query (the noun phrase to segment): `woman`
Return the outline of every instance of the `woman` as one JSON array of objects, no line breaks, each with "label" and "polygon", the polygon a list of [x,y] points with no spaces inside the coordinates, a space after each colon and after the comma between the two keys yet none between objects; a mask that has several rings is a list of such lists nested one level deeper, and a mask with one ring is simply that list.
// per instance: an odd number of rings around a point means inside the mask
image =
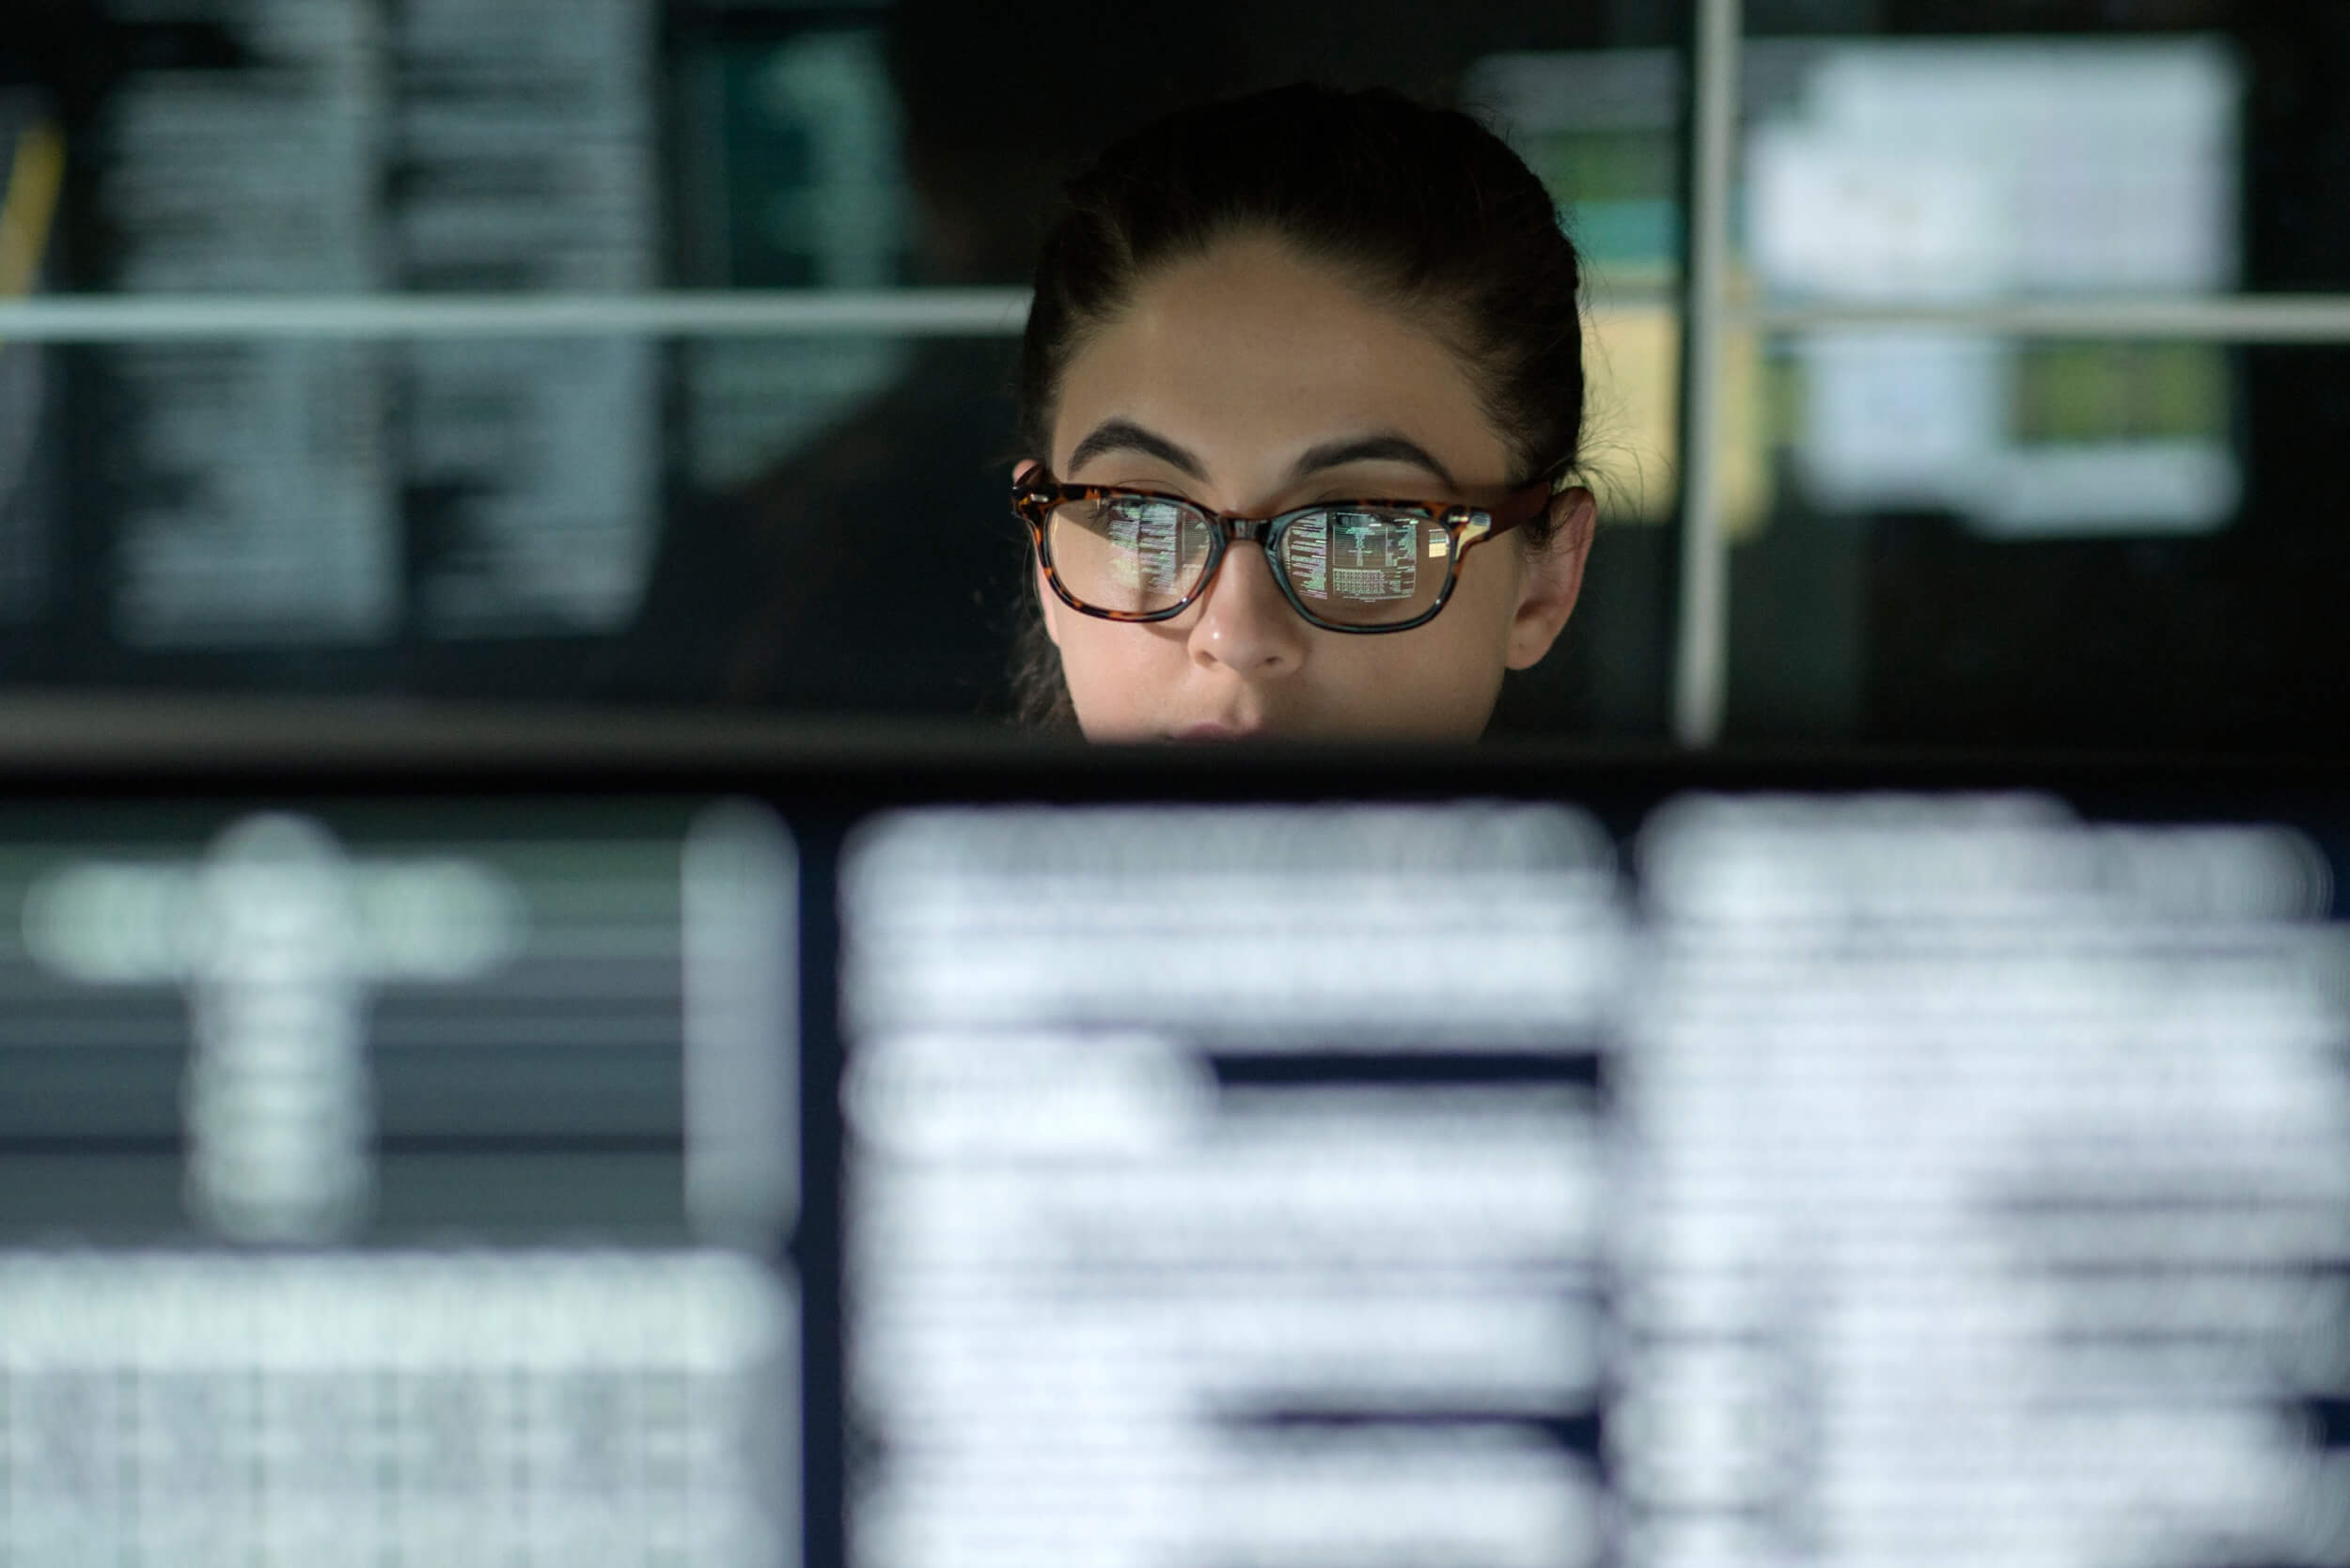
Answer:
[{"label": "woman", "polygon": [[1093,741],[1269,737],[1473,739],[1489,720],[1505,669],[1529,667],[1546,653],[1574,609],[1594,522],[1591,494],[1573,483],[1584,407],[1578,260],[1542,183],[1500,140],[1464,114],[1418,106],[1392,93],[1294,86],[1179,113],[1116,145],[1068,187],[1071,206],[1043,244],[1023,350],[1013,509],[1030,525],[1041,618],[1023,657],[1023,705],[1034,722],[1074,724]]}]

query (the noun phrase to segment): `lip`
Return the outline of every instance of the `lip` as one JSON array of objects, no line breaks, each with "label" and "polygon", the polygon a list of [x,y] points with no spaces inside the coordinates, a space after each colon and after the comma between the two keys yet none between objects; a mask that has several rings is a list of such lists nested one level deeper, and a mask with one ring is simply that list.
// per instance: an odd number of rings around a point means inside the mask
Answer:
[{"label": "lip", "polygon": [[1207,721],[1187,726],[1171,732],[1169,740],[1185,743],[1216,743],[1245,741],[1255,737],[1260,731],[1253,726],[1245,727],[1214,721]]}]

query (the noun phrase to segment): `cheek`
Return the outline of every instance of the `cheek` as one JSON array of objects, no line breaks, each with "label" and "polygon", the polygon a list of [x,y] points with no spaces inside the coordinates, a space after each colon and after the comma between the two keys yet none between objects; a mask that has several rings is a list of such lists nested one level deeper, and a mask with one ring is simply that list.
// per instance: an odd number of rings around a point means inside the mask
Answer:
[{"label": "cheek", "polygon": [[1332,637],[1317,651],[1325,684],[1344,689],[1337,705],[1346,715],[1342,722],[1368,732],[1407,734],[1433,739],[1470,739],[1481,732],[1501,687],[1517,580],[1507,559],[1481,561],[1472,555],[1443,612],[1427,626],[1390,637]]},{"label": "cheek", "polygon": [[1466,618],[1453,622],[1454,604],[1430,626],[1391,637],[1349,639],[1354,646],[1339,651],[1348,669],[1346,683],[1357,724],[1370,732],[1411,735],[1432,739],[1467,739],[1480,733],[1500,686],[1503,665],[1491,636]]},{"label": "cheek", "polygon": [[1186,660],[1182,640],[1153,627],[1120,624],[1072,614],[1061,618],[1060,649],[1064,677],[1083,731],[1093,741],[1131,738],[1155,733],[1156,694],[1171,688],[1182,675]]}]

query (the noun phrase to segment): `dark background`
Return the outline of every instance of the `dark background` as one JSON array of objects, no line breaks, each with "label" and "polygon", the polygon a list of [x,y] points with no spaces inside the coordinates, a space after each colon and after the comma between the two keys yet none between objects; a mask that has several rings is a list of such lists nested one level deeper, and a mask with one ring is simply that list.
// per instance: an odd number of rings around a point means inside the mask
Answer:
[{"label": "dark background", "polygon": [[[480,498],[507,478],[453,483],[413,458],[444,383],[402,366],[400,344],[372,350],[380,424],[394,608],[360,630],[156,639],[125,618],[141,509],[191,478],[154,460],[155,400],[116,345],[0,349],[0,360],[37,358],[42,395],[0,409],[34,440],[1,510],[22,585],[0,608],[0,680],[18,691],[289,694],[1000,722],[1008,711],[1007,648],[1026,595],[1020,542],[1003,510],[1012,337],[796,340],[775,376],[820,381],[854,353],[872,361],[760,440],[760,398],[711,381],[706,341],[659,343],[641,431],[655,471],[629,592],[598,615],[552,612],[526,593],[485,619],[436,615],[438,584],[477,554]],[[666,1],[644,15],[642,133],[654,206],[643,265],[608,274],[420,264],[389,242],[360,284],[385,292],[1021,285],[1058,180],[1110,137],[1179,103],[1304,77],[1457,100],[1482,59],[1520,52],[1686,50],[1682,8],[1626,0],[1337,8],[1306,3],[758,5]],[[1728,739],[1738,744],[2350,752],[2350,639],[2340,606],[2350,572],[2337,463],[2350,437],[2350,358],[2332,345],[2228,349],[2226,422],[2244,482],[2237,512],[2209,532],[1992,540],[1935,510],[1853,514],[1818,510],[1779,468],[1763,524],[1733,551]],[[2350,12],[2329,0],[1753,0],[1750,38],[2223,36],[2243,66],[2240,279],[2246,291],[2350,291]],[[69,162],[44,281],[53,293],[142,292],[132,259],[164,243],[127,221],[119,193],[137,153],[125,111],[146,86],[194,71],[252,86],[276,66],[248,8],[222,0],[33,0],[0,39],[0,89],[64,130]],[[1668,495],[1659,522],[1619,514],[1602,531],[1583,605],[1553,657],[1506,692],[1497,730],[1614,744],[1668,736],[1675,565]],[[893,232],[854,274],[753,220],[767,194],[804,187],[821,149],[740,91],[783,52],[817,38],[847,39],[891,126]],[[467,171],[421,158],[395,131],[358,194],[366,211],[410,211]],[[485,150],[481,177],[558,212],[577,192]],[[335,292],[291,263],[281,285],[264,259],[234,285],[251,294]],[[338,0],[397,40],[420,0]],[[726,464],[703,461],[710,409],[722,402],[738,430]],[[378,73],[392,95],[421,96],[395,42]],[[1670,299],[1674,270],[1633,283]]]}]

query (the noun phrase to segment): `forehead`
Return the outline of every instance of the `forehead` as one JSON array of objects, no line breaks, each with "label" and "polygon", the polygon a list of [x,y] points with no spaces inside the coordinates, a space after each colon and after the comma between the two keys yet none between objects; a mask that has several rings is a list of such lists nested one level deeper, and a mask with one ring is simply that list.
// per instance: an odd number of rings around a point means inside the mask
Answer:
[{"label": "forehead", "polygon": [[1499,482],[1509,467],[1506,444],[1487,424],[1475,384],[1457,356],[1433,327],[1357,289],[1334,269],[1306,259],[1277,241],[1251,237],[1223,242],[1202,255],[1169,265],[1142,281],[1126,310],[1096,330],[1070,361],[1054,415],[1053,457],[1058,466],[1082,436],[1106,417],[1127,418],[1199,454],[1214,478],[1240,480],[1285,464],[1299,451],[1333,438],[1375,430],[1395,431],[1425,447],[1463,478]]}]

